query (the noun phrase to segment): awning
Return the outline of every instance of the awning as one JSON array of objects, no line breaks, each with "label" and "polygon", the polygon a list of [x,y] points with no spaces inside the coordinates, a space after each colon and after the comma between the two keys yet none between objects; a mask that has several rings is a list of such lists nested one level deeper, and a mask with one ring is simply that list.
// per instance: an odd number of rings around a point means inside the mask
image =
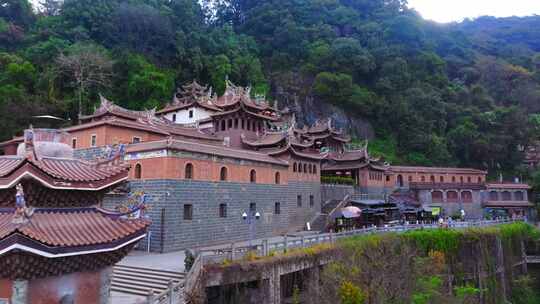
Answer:
[{"label": "awning", "polygon": [[356,218],[360,217],[362,212],[361,209],[353,206],[349,206],[349,207],[342,208],[333,214],[332,218]]}]

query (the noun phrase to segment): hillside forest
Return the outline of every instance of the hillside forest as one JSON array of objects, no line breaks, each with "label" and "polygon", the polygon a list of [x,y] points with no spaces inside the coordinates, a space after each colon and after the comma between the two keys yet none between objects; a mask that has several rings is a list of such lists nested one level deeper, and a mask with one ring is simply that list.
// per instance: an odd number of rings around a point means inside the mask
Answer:
[{"label": "hillside forest", "polygon": [[[504,173],[506,178],[526,175],[522,162],[524,149],[540,137],[540,16],[503,18],[486,17],[449,24],[440,24],[425,20],[415,11],[408,8],[406,0],[40,0],[33,4],[27,0],[0,0],[0,140],[7,140],[30,124],[40,124],[33,115],[55,115],[74,123],[79,113],[91,113],[102,94],[122,106],[132,109],[161,108],[170,100],[177,87],[195,79],[210,86],[219,94],[224,92],[226,78],[239,85],[251,85],[253,94],[262,94],[294,109],[304,109],[307,101],[316,108],[330,106],[343,111],[353,121],[365,121],[373,131],[369,141],[372,152],[394,164],[464,166],[487,169],[495,176]],[[304,115],[302,121],[311,123],[319,117]],[[366,139],[357,133],[357,141]]]}]

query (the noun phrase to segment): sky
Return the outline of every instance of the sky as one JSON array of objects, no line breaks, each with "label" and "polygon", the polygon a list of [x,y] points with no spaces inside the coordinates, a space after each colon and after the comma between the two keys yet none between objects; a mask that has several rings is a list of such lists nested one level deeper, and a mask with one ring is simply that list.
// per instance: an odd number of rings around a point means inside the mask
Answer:
[{"label": "sky", "polygon": [[540,0],[408,0],[409,7],[418,11],[424,18],[440,22],[444,22],[461,21],[466,18],[473,18],[485,15],[500,17],[517,16],[540,15]]}]

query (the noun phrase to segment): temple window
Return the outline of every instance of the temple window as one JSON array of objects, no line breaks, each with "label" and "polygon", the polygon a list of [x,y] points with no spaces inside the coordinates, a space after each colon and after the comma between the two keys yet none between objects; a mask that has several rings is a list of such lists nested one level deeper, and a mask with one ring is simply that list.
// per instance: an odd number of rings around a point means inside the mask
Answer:
[{"label": "temple window", "polygon": [[[403,177],[402,175],[398,175],[397,178],[397,186],[399,187],[403,187],[404,185],[403,181]],[[410,175],[409,177],[409,182],[413,181],[412,180],[412,178]]]},{"label": "temple window", "polygon": [[252,183],[256,183],[256,171],[252,169],[250,172],[250,182]]},{"label": "temple window", "polygon": [[141,179],[142,177],[142,168],[141,164],[136,164],[135,168],[135,172],[134,173],[135,179]]},{"label": "temple window", "polygon": [[460,183],[463,183],[464,181],[464,179],[462,175],[460,178]]},{"label": "temple window", "polygon": [[490,191],[489,194],[489,200],[494,201],[498,201],[498,192],[496,191]]},{"label": "temple window", "polygon": [[297,207],[302,207],[302,197],[301,195],[297,195]]},{"label": "temple window", "polygon": [[317,174],[317,167],[315,164],[313,167],[313,174]]},{"label": "temple window", "polygon": [[454,176],[452,176],[452,182],[455,183],[456,181],[456,177]]},{"label": "temple window", "polygon": [[225,131],[226,129],[226,124],[225,120],[222,120],[221,123],[221,131]]},{"label": "temple window", "polygon": [[193,169],[193,164],[189,163],[185,165],[185,179],[193,179],[194,174]]},{"label": "temple window", "polygon": [[444,177],[442,176],[440,176],[440,182],[443,183],[444,183]]},{"label": "temple window", "polygon": [[231,129],[233,125],[233,121],[234,120],[230,119],[228,121],[228,129]]},{"label": "temple window", "polygon": [[245,120],[243,119],[241,119],[241,129],[245,129]]},{"label": "temple window", "polygon": [[514,200],[517,201],[523,201],[524,199],[524,195],[522,191],[519,191],[514,193]]},{"label": "temple window", "polygon": [[293,165],[293,172],[297,172],[297,164],[296,161]]},{"label": "temple window", "polygon": [[309,197],[309,204],[310,208],[314,207],[315,203],[313,194],[312,196],[311,194]]},{"label": "temple window", "polygon": [[72,148],[75,149],[77,148],[77,138],[72,138]]},{"label": "temple window", "polygon": [[253,121],[249,120],[247,122],[247,130],[250,131],[252,130],[252,122]]},{"label": "temple window", "polygon": [[132,139],[132,143],[135,144],[139,143],[141,142],[141,138],[139,137],[133,137]]},{"label": "temple window", "polygon": [[228,171],[226,167],[222,167],[220,171],[220,180],[223,181],[227,181],[228,175]]},{"label": "temple window", "polygon": [[237,129],[238,129],[238,118],[235,118],[234,121],[234,128]]},{"label": "temple window", "polygon": [[471,183],[472,181],[471,177],[468,177],[467,180],[468,183]]},{"label": "temple window", "polygon": [[505,201],[510,201],[512,200],[511,193],[509,191],[506,191],[502,192],[502,200]]},{"label": "temple window", "polygon": [[462,201],[465,203],[472,203],[472,192],[468,191],[464,191],[461,193]]},{"label": "temple window", "polygon": [[425,176],[422,176],[421,179],[422,182],[425,182]]},{"label": "temple window", "polygon": [[305,173],[309,172],[307,170],[307,164],[304,163],[303,165],[303,169],[304,173]]},{"label": "temple window", "polygon": [[178,115],[174,114],[172,116],[172,121],[175,122],[177,121],[177,116]]},{"label": "temple window", "polygon": [[275,174],[275,184],[280,184],[280,174],[281,173],[277,172]]},{"label": "temple window", "polygon": [[435,203],[442,203],[443,201],[443,193],[440,191],[433,191],[431,194],[432,198],[432,202]]},{"label": "temple window", "polygon": [[274,210],[274,214],[278,215],[281,214],[281,206],[280,202],[275,202]]},{"label": "temple window", "polygon": [[302,163],[299,163],[298,168],[298,172],[302,173],[302,168],[303,170]]},{"label": "temple window", "polygon": [[435,181],[435,176],[431,175],[433,176],[430,176],[430,180],[433,184]]},{"label": "temple window", "polygon": [[183,217],[184,220],[192,220],[193,218],[193,205],[191,204],[184,204],[184,208]]},{"label": "temple window", "polygon": [[448,191],[447,194],[447,200],[448,202],[452,202],[454,203],[458,201],[458,193],[455,191]]},{"label": "temple window", "polygon": [[413,177],[412,176],[408,176],[408,182],[412,182],[413,181]]},{"label": "temple window", "polygon": [[478,177],[478,183],[482,183],[482,178],[480,177]]},{"label": "temple window", "polygon": [[226,218],[227,216],[227,204],[222,203],[222,204],[219,205],[219,217],[222,218]]},{"label": "temple window", "polygon": [[194,115],[193,110],[189,110],[189,118],[193,118]]},{"label": "temple window", "polygon": [[97,135],[93,134],[92,136],[91,134],[91,147],[96,147],[97,145]]},{"label": "temple window", "polygon": [[388,175],[386,175],[386,182],[389,182],[390,180],[390,176]]}]

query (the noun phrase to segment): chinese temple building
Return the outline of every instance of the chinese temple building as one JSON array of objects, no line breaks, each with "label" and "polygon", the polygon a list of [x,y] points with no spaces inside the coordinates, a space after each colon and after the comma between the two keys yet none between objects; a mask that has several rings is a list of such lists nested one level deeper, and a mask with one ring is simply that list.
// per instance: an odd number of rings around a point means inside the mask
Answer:
[{"label": "chinese temple building", "polygon": [[[218,96],[208,87],[195,82],[182,86],[163,109],[139,111],[125,109],[102,97],[94,113],[80,117],[80,124],[63,129],[62,143],[65,150],[72,149],[72,158],[50,159],[46,157],[23,158],[17,148],[26,140],[21,136],[0,144],[6,157],[2,158],[6,168],[24,162],[40,184],[40,199],[26,198],[34,208],[105,206],[112,210],[127,199],[120,194],[111,195],[110,188],[117,184],[115,178],[127,181],[131,192],[144,191],[149,207],[147,214],[153,223],[149,229],[152,237],[145,239],[152,251],[168,252],[188,248],[246,240],[252,236],[262,238],[300,230],[317,221],[332,202],[343,202],[345,197],[350,197],[350,207],[362,209],[366,222],[378,224],[403,217],[413,220],[418,214],[449,215],[464,211],[468,218],[481,218],[490,214],[522,215],[529,213],[528,186],[520,183],[487,183],[487,171],[469,168],[452,168],[409,166],[395,166],[369,154],[368,145],[352,148],[351,138],[330,119],[318,119],[312,125],[297,123],[293,112],[252,93],[250,87],[239,87],[227,81],[224,95]],[[126,145],[123,160],[132,170],[103,161],[115,146]],[[248,212],[259,212],[261,217],[252,230],[240,216]],[[14,182],[8,191],[0,192],[0,198],[12,205],[16,192]],[[58,183],[46,188],[42,181],[46,176],[59,179]],[[79,176],[79,170],[62,169],[68,166],[85,166],[84,175]],[[23,183],[24,190],[30,196],[36,190]],[[64,183],[73,188],[59,190],[53,187]],[[84,204],[71,205],[83,199]],[[9,176],[0,175],[0,181]]]},{"label": "chinese temple building", "polygon": [[24,143],[19,146],[17,155],[0,157],[0,266],[0,299],[12,303],[108,303],[112,266],[126,256],[138,241],[145,237],[150,221],[134,215],[143,205],[122,214],[104,210],[101,205],[105,194],[127,180],[130,167],[121,160],[121,154],[111,150],[109,159],[91,162],[74,159],[68,134],[52,130],[25,130]]}]

